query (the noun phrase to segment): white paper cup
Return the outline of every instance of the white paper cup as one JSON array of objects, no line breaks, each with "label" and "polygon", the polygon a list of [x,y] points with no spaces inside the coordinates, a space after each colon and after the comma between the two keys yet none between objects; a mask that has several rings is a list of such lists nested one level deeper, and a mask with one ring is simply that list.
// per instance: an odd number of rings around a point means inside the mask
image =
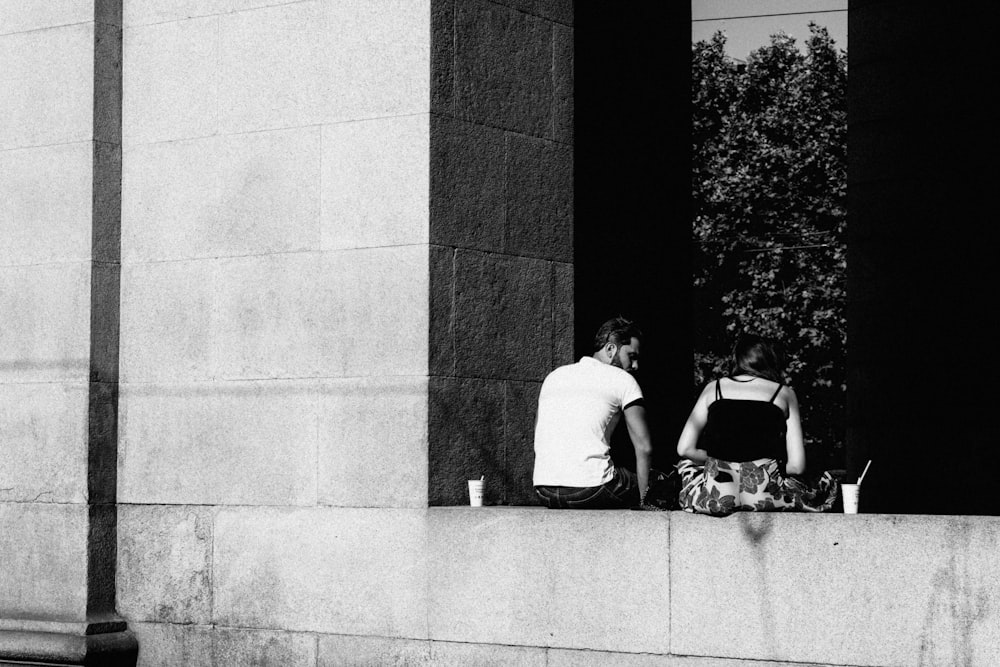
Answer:
[{"label": "white paper cup", "polygon": [[842,483],[841,488],[843,503],[843,510],[845,514],[857,514],[858,512],[860,489],[860,485],[855,483],[853,484]]},{"label": "white paper cup", "polygon": [[470,501],[470,506],[477,507],[483,506],[483,496],[484,480],[468,480],[469,495]]}]

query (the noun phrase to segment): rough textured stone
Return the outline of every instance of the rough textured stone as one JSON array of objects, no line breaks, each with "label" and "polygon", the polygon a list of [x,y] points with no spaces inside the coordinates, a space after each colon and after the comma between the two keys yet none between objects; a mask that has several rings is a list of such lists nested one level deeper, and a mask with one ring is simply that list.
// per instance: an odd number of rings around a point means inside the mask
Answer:
[{"label": "rough textured stone", "polygon": [[417,115],[324,126],[322,132],[322,250],[427,243],[429,231],[429,158],[430,144],[429,115]]},{"label": "rough textured stone", "polygon": [[427,639],[426,587],[428,572],[424,550],[427,537],[424,510],[370,509],[270,509],[244,508],[220,510],[216,518],[213,568],[214,622],[234,626],[421,639]]},{"label": "rough textured stone", "polygon": [[553,355],[551,365],[552,369],[575,361],[574,356],[574,266],[570,264],[552,263],[553,273],[553,336],[552,351]]},{"label": "rough textured stone", "polygon": [[430,240],[436,244],[495,251],[502,247],[504,230],[505,200],[504,170],[505,152],[504,136],[501,131],[438,115],[431,115],[430,196]]},{"label": "rough textured stone", "polygon": [[517,131],[535,136],[550,136],[552,119],[552,24],[544,20],[483,0],[456,3],[455,106],[457,114],[474,122]]},{"label": "rough textured stone", "polygon": [[550,264],[539,260],[459,250],[456,254],[455,303],[455,345],[456,371],[459,376],[531,380],[541,380],[550,369],[552,330],[552,293]]},{"label": "rough textured stone", "polygon": [[397,377],[330,381],[320,384],[318,402],[318,454],[316,459],[318,502],[325,505],[364,507],[426,507],[428,478],[427,449],[428,381],[423,377]]},{"label": "rough textured stone", "polygon": [[504,504],[525,505],[538,505],[538,500],[533,488],[532,480],[534,463],[534,422],[537,411],[537,401],[541,383],[526,383],[510,381],[505,383],[504,428],[503,446],[504,450]]},{"label": "rough textured stone", "polygon": [[32,618],[79,622],[86,619],[87,591],[87,555],[88,509],[86,504],[21,503],[0,503],[0,561],[3,565],[3,574],[0,578],[0,618]]},{"label": "rough textured stone", "polygon": [[430,505],[468,505],[469,501],[467,481],[485,476],[484,493],[484,505],[496,504],[502,500],[505,488],[503,431],[504,407],[504,383],[466,378],[431,378],[429,385],[428,409],[429,477],[428,501]]},{"label": "rough textured stone", "polygon": [[506,646],[486,644],[472,644],[430,641],[430,665],[444,667],[465,667],[472,665],[479,667],[502,667],[510,665],[521,667],[547,667],[546,649],[521,646]]},{"label": "rough textured stone", "polygon": [[510,254],[572,262],[573,256],[573,151],[570,146],[508,133],[507,139],[505,239],[504,248]]},{"label": "rough textured stone", "polygon": [[778,660],[860,665],[992,664],[998,661],[997,603],[1000,587],[982,555],[993,552],[1000,541],[1000,521],[992,519],[924,516],[745,514],[722,520],[673,512],[671,519],[671,647],[674,653],[759,660]]},{"label": "rough textured stone", "polygon": [[133,146],[124,154],[123,257],[129,262],[302,251],[319,249],[320,173],[320,128],[309,128]]},{"label": "rough textured stone", "polygon": [[94,23],[81,24],[0,36],[0,62],[4,63],[4,85],[0,87],[0,112],[5,120],[0,127],[0,150],[14,148],[84,141],[93,138],[93,107]]},{"label": "rough textured stone", "polygon": [[89,259],[91,250],[92,145],[86,142],[0,152],[0,237],[5,240],[0,246],[0,265],[35,264],[62,261],[79,261]]},{"label": "rough textured stone", "polygon": [[355,0],[344,2],[303,2],[228,14],[220,19],[221,41],[220,80],[220,119],[225,133],[420,113],[428,111],[430,18],[429,1],[393,2],[386,8]]},{"label": "rough textured stone", "polygon": [[[620,650],[624,640],[634,652],[667,653],[669,646],[669,515],[665,513],[585,510],[565,512],[536,508],[443,508],[428,511],[429,561],[434,564],[435,584],[427,588],[431,640],[609,650]],[[602,548],[593,548],[597,539]]]},{"label": "rough textured stone", "polygon": [[119,501],[141,503],[248,504],[302,505],[315,503],[316,492],[317,384],[304,381],[260,381],[162,385],[154,384],[127,385],[122,388],[119,455]]},{"label": "rough textured stone", "polygon": [[218,94],[220,78],[219,68],[205,64],[219,62],[219,19],[215,17],[129,28],[124,32],[123,105],[122,137],[125,143],[141,143],[212,135],[218,131]]},{"label": "rough textured stone", "polygon": [[456,252],[453,248],[431,245],[429,249],[429,349],[428,372],[432,375],[453,375],[455,370],[454,305],[455,261]]},{"label": "rough textured stone", "polygon": [[454,32],[455,0],[431,0],[431,49],[430,108],[432,112],[454,115]]},{"label": "rough textured stone", "polygon": [[88,263],[67,263],[16,267],[0,267],[0,313],[4,313],[4,326],[0,328],[0,382],[49,382],[86,380],[89,372],[89,340],[91,273]]},{"label": "rough textured stone", "polygon": [[553,29],[553,121],[552,136],[557,142],[574,143],[575,111],[574,91],[575,87],[575,65],[574,30],[557,24]]},{"label": "rough textured stone", "polygon": [[212,649],[212,628],[208,626],[190,625],[180,625],[138,622],[128,624],[138,639],[139,649],[136,667],[162,667],[166,665],[174,665],[188,667],[215,667]]},{"label": "rough textured stone", "polygon": [[219,628],[214,631],[213,654],[213,667],[266,667],[277,666],[312,667],[316,666],[317,640],[315,636],[297,633]]},{"label": "rough textured stone", "polygon": [[122,289],[120,355],[121,382],[187,381],[211,379],[214,375],[210,365],[212,349],[215,344],[213,323],[216,316],[214,308],[217,289],[215,263],[206,261],[189,261],[123,265],[121,277]]},{"label": "rough textured stone", "polygon": [[117,605],[119,612],[132,622],[209,623],[211,614],[211,567],[213,510],[208,507],[139,505],[119,504],[118,509],[118,529]]},{"label": "rough textured stone", "polygon": [[573,0],[493,0],[492,1],[518,10],[536,16],[567,25],[573,25],[574,19]]},{"label": "rough textured stone", "polygon": [[74,503],[85,502],[87,497],[87,418],[88,384],[81,383],[44,383],[0,384],[0,431],[3,435],[3,463],[0,467],[0,501]]},{"label": "rough textured stone", "polygon": [[412,640],[392,638],[337,635],[320,635],[319,640],[317,667],[380,667],[384,665],[415,666],[432,665],[430,658],[431,653],[430,642],[423,640]]}]

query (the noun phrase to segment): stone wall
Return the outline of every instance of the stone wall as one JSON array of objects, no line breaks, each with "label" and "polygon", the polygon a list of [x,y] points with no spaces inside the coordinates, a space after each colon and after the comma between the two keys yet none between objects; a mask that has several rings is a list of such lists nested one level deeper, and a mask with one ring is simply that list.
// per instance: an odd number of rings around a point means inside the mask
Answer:
[{"label": "stone wall", "polygon": [[552,368],[573,361],[573,6],[568,0],[538,1],[434,0],[432,22],[430,273],[429,503],[435,505],[467,503],[466,480],[486,475],[486,503],[534,504],[531,484],[533,413],[541,381]]}]

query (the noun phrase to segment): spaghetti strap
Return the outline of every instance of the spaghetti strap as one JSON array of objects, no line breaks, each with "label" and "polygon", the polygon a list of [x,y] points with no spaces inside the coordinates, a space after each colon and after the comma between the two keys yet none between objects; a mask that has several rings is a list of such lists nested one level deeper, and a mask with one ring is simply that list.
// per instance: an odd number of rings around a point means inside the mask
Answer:
[{"label": "spaghetti strap", "polygon": [[779,386],[770,399],[769,402],[773,403],[776,398],[781,391],[784,385],[779,383]]},{"label": "spaghetti strap", "polygon": [[722,399],[721,386],[720,387],[721,378],[716,380],[716,400],[718,400]]}]

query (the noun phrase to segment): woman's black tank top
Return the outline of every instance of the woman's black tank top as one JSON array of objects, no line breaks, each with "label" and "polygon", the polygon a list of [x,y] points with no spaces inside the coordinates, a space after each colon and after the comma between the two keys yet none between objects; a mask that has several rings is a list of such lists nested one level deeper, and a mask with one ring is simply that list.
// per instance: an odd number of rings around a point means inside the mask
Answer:
[{"label": "woman's black tank top", "polygon": [[765,458],[783,460],[787,457],[785,440],[786,422],[784,411],[773,402],[784,386],[780,384],[769,401],[733,399],[723,398],[718,379],[716,385],[716,400],[708,407],[708,418],[699,440],[699,447],[706,450],[710,456],[726,461],[739,462]]}]

